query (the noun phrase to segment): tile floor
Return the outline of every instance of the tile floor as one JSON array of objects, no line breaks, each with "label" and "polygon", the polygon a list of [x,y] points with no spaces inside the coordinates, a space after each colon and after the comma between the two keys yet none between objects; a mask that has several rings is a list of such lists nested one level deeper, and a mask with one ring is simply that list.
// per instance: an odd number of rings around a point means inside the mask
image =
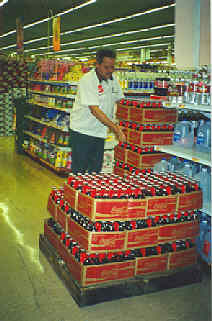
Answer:
[{"label": "tile floor", "polygon": [[16,154],[14,147],[14,137],[5,138],[1,137],[0,142],[0,251],[1,255],[0,274],[0,321],[116,321],[120,320],[125,321],[211,321],[210,315],[211,303],[211,294],[209,278],[205,276],[201,283],[151,294],[108,302],[89,307],[79,308],[44,257],[39,251],[39,234],[43,232],[43,219],[49,217],[46,207],[48,195],[52,186],[61,186],[64,180],[50,171],[42,167],[26,156]]}]

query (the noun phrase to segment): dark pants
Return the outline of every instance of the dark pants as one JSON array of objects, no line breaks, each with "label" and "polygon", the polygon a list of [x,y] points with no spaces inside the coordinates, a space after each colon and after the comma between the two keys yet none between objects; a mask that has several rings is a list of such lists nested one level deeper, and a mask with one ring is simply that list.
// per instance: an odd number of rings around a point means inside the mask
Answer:
[{"label": "dark pants", "polygon": [[88,172],[89,173],[95,172],[98,173],[101,171],[102,167],[104,151],[104,139],[96,137],[89,136],[72,130],[70,130],[70,145],[72,149],[72,163],[71,167],[74,174],[81,172],[82,173]]}]

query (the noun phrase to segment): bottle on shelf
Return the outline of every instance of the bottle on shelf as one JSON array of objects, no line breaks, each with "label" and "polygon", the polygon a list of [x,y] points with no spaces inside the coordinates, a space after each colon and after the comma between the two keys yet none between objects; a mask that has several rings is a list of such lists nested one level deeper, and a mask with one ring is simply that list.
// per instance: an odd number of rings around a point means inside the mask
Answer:
[{"label": "bottle on shelf", "polygon": [[168,169],[168,162],[166,158],[163,158],[160,162],[156,163],[153,168],[154,172],[166,172]]}]

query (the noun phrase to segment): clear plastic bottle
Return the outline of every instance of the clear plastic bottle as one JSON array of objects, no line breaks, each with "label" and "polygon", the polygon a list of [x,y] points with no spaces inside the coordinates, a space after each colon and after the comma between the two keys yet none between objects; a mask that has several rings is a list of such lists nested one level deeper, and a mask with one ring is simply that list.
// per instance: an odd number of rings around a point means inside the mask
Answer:
[{"label": "clear plastic bottle", "polygon": [[172,156],[170,160],[168,162],[168,170],[172,172],[175,172],[180,170],[183,166],[183,162],[181,162],[179,158],[176,156]]},{"label": "clear plastic bottle", "polygon": [[194,142],[194,127],[192,122],[190,121],[182,121],[176,124],[173,139],[173,144],[182,146],[187,148],[191,148],[193,146]]},{"label": "clear plastic bottle", "polygon": [[211,146],[211,123],[210,121],[206,121],[205,126],[205,140],[204,144],[205,142],[204,147],[206,152],[210,152]]},{"label": "clear plastic bottle", "polygon": [[183,171],[184,175],[189,176],[187,177],[192,177],[192,167],[190,161],[186,160],[184,160],[184,166]]},{"label": "clear plastic bottle", "polygon": [[168,160],[167,162],[166,158],[163,158],[162,160],[154,165],[153,170],[155,172],[164,172],[168,171]]},{"label": "clear plastic bottle", "polygon": [[200,176],[200,188],[202,189],[203,197],[203,208],[208,208],[208,205],[211,201],[211,174],[208,168],[204,166],[201,171]]},{"label": "clear plastic bottle", "polygon": [[205,132],[206,134],[204,120],[201,120],[198,127],[197,132],[197,137],[196,146],[195,146],[197,151],[201,152],[205,152]]}]

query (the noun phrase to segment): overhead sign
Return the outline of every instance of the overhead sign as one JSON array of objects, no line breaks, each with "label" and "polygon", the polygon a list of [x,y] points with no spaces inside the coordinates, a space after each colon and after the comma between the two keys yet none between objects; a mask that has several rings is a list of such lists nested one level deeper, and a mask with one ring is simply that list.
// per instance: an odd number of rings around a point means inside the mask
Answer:
[{"label": "overhead sign", "polygon": [[23,53],[24,49],[24,35],[23,26],[20,18],[17,18],[16,21],[16,25],[17,41],[17,53]]},{"label": "overhead sign", "polygon": [[60,51],[60,17],[55,17],[57,18],[53,18],[53,50],[56,51]]}]

